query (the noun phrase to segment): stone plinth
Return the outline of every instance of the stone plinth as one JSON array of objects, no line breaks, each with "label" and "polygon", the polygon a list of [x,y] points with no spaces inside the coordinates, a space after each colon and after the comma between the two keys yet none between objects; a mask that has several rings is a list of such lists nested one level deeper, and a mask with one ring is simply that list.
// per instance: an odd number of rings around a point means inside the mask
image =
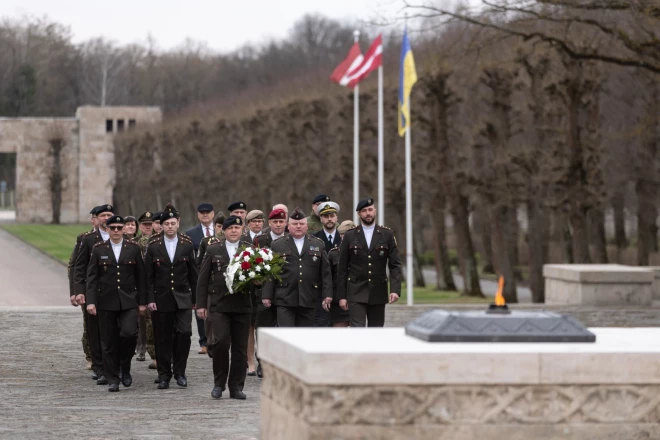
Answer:
[{"label": "stone plinth", "polygon": [[260,357],[265,371],[261,394],[261,436],[262,440],[297,439],[333,440],[346,439],[442,439],[463,440],[499,438],[516,439],[579,439],[660,438],[660,329],[591,328],[598,338],[596,343],[559,344],[491,343],[428,343],[406,336],[402,328],[381,329],[259,329]]},{"label": "stone plinth", "polygon": [[652,305],[652,284],[655,276],[653,271],[647,268],[618,265],[544,265],[545,289],[545,303],[551,305],[591,305],[598,306],[621,305]]}]

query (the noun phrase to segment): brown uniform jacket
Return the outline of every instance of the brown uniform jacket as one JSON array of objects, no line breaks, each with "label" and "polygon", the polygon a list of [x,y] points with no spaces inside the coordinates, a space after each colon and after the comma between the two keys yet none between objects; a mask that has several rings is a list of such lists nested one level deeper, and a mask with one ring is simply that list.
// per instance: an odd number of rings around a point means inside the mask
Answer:
[{"label": "brown uniform jacket", "polygon": [[[207,308],[209,313],[251,313],[252,309],[251,296],[249,292],[228,294],[228,290],[224,276],[226,272],[230,259],[225,245],[226,239],[222,239],[209,245],[201,265],[199,272],[197,287],[197,308]],[[239,247],[243,244],[251,244],[242,237],[240,241]]]},{"label": "brown uniform jacket", "polygon": [[[339,298],[354,302],[370,304],[385,304],[389,302],[389,293],[394,292],[400,294],[402,281],[401,262],[395,237],[391,229],[380,225],[376,225],[371,242],[371,246],[367,246],[365,235],[361,225],[347,231],[342,239],[337,270],[337,293]],[[391,287],[388,292],[388,283],[387,270],[389,266]]]},{"label": "brown uniform jacket", "polygon": [[131,240],[124,238],[118,262],[115,256],[110,241],[97,243],[93,248],[88,267],[86,283],[86,305],[95,305],[98,310],[116,311],[136,308],[140,305],[146,305],[146,293],[144,264],[139,245]]},{"label": "brown uniform jacket", "polygon": [[86,281],[89,263],[94,245],[104,241],[98,229],[87,233],[82,238],[75,258],[73,278],[73,290],[76,295],[85,294],[86,292]]},{"label": "brown uniform jacket", "polygon": [[78,252],[80,248],[83,237],[88,234],[94,232],[94,228],[90,231],[84,232],[78,235],[76,239],[76,243],[72,251],[67,267],[67,272],[69,284],[69,296],[75,295],[74,286],[74,271],[76,259]]},{"label": "brown uniform jacket", "polygon": [[163,239],[150,242],[147,248],[145,259],[147,298],[147,303],[156,303],[157,311],[168,312],[174,312],[178,309],[191,309],[196,300],[196,292],[198,272],[194,256],[194,247],[192,241],[178,234],[178,239],[173,262],[171,261]]},{"label": "brown uniform jacket", "polygon": [[301,253],[299,253],[292,236],[286,236],[273,241],[271,249],[282,256],[286,260],[281,275],[281,281],[271,280],[265,283],[262,292],[262,299],[272,299],[274,306],[315,308],[318,298],[332,297],[332,278],[327,256],[324,250],[324,242],[320,239],[311,235],[306,235]]}]

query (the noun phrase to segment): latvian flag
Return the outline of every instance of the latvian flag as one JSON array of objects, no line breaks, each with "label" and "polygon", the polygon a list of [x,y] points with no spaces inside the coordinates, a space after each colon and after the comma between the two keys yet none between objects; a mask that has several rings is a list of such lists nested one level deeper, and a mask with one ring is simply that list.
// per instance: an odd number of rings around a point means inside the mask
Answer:
[{"label": "latvian flag", "polygon": [[371,71],[375,70],[382,65],[382,57],[383,47],[381,34],[374,41],[364,57],[362,56],[358,43],[354,44],[347,57],[333,72],[330,78],[333,81],[345,87],[353,88],[361,81],[368,76]]}]

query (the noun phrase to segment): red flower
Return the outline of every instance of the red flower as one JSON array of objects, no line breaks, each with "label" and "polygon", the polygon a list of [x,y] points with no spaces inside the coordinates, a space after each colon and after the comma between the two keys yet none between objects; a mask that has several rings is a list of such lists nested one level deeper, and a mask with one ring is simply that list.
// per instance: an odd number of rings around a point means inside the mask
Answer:
[{"label": "red flower", "polygon": [[255,259],[255,262],[257,265],[260,264],[264,261],[263,258],[259,257]]},{"label": "red flower", "polygon": [[269,252],[268,248],[264,248],[262,249],[264,253],[268,254]]},{"label": "red flower", "polygon": [[248,262],[242,262],[241,267],[241,269],[246,270],[250,269],[251,268],[251,264]]},{"label": "red flower", "polygon": [[249,257],[250,255],[251,254],[247,251],[244,251],[242,255],[244,257]]}]

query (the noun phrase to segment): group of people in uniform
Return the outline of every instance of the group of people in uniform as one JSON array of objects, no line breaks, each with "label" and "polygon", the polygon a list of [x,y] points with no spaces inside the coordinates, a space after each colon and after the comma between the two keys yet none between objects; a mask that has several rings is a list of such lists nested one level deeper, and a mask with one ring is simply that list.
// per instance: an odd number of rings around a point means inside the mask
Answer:
[{"label": "group of people in uniform", "polygon": [[[401,289],[401,262],[395,237],[389,228],[375,223],[377,211],[373,198],[362,199],[356,207],[360,220],[358,226],[349,220],[339,223],[340,206],[322,193],[313,199],[309,217],[298,207],[291,211],[283,204],[277,204],[266,214],[259,210],[248,211],[246,203],[238,201],[228,205],[229,216],[216,212],[209,202],[197,206],[199,224],[183,233],[179,231],[181,217],[171,202],[160,212],[145,212],[137,218],[117,216],[112,205],[100,205],[91,210],[92,230],[79,235],[69,263],[70,303],[81,308],[84,316],[83,345],[93,379],[113,392],[132,385],[131,367],[132,357],[143,361],[147,350],[159,375],[155,381],[158,389],[168,389],[173,378],[179,387],[187,387],[186,367],[191,346],[192,319],[195,315],[199,335],[200,353],[212,358],[214,386],[210,395],[218,400],[228,388],[230,398],[245,399],[243,391],[246,375],[264,377],[257,353],[256,329],[260,327],[383,327],[385,319],[385,304],[397,302]],[[224,276],[232,258],[244,246],[265,247],[282,256],[285,262],[279,279],[251,285],[247,291],[230,294]]]}]

